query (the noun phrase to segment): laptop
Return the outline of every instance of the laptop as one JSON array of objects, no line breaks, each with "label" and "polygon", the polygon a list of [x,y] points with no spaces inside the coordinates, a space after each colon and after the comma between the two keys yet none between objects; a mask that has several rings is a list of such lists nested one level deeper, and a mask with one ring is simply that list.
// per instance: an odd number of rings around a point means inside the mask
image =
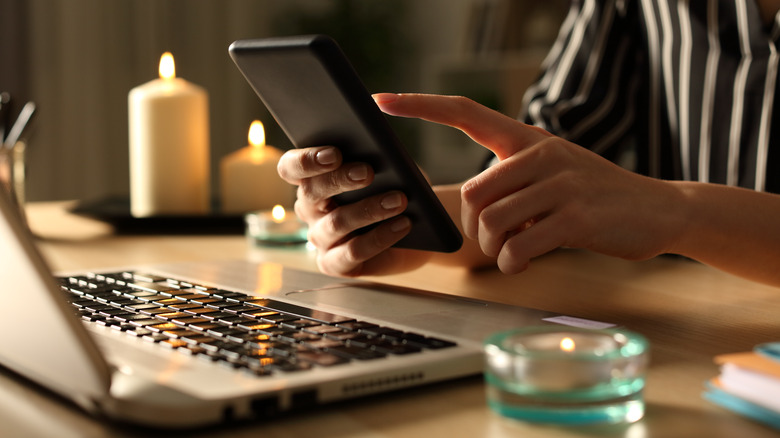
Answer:
[{"label": "laptop", "polygon": [[[287,412],[302,411],[316,405],[427,384],[482,373],[482,341],[488,334],[504,329],[559,321],[560,316],[540,311],[351,279],[334,278],[270,263],[254,263],[243,260],[146,266],[62,275],[51,272],[5,190],[0,191],[0,330],[20,336],[4,336],[0,350],[0,365],[72,401],[88,413],[113,420],[161,428],[190,428],[236,420],[272,417]],[[148,312],[135,317],[129,309]],[[243,346],[230,347],[229,339]],[[168,308],[155,309],[160,302]]]}]

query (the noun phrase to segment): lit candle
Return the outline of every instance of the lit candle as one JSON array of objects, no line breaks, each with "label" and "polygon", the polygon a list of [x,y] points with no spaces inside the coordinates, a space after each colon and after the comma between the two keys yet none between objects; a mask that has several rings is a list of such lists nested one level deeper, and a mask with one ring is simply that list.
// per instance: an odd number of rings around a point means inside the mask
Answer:
[{"label": "lit candle", "polygon": [[261,244],[280,245],[304,243],[307,241],[307,225],[294,215],[288,215],[282,205],[276,205],[269,211],[262,211],[250,213],[245,216],[247,228],[247,236],[256,243]]},{"label": "lit candle", "polygon": [[245,213],[256,210],[264,210],[269,209],[278,204],[288,207],[292,207],[294,200],[294,188],[279,177],[276,168],[282,153],[279,149],[266,145],[264,128],[260,121],[254,121],[250,127],[248,137],[249,145],[238,150],[226,156],[221,163],[221,199],[223,213]]},{"label": "lit candle", "polygon": [[131,197],[131,211],[133,216],[144,217],[159,215],[207,214],[210,209],[208,94],[204,89],[181,78],[176,78],[173,57],[169,52],[161,56],[158,78],[132,89],[128,96]]},{"label": "lit candle", "polygon": [[542,326],[494,334],[485,343],[487,393],[488,403],[492,409],[508,417],[529,421],[569,424],[632,422],[642,417],[644,410],[642,395],[647,358],[647,341],[640,335],[622,329],[592,330],[553,326]]}]

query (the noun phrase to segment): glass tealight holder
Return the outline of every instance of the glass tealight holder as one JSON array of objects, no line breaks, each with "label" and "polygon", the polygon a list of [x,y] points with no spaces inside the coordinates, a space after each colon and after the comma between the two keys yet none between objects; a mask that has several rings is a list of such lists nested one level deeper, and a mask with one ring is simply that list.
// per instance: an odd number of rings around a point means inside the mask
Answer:
[{"label": "glass tealight holder", "polygon": [[245,215],[246,230],[246,235],[250,242],[256,245],[265,246],[288,246],[305,244],[307,241],[308,228],[306,223],[301,220],[294,214],[287,214],[283,207],[277,205],[271,211],[260,211],[249,213]]},{"label": "glass tealight holder", "polygon": [[648,359],[648,343],[643,336],[623,329],[609,329],[597,330],[551,325],[517,329],[492,335],[484,343],[486,365],[485,374],[488,405],[492,410],[505,417],[528,422],[564,425],[586,425],[632,423],[642,418],[644,414],[643,390]]}]

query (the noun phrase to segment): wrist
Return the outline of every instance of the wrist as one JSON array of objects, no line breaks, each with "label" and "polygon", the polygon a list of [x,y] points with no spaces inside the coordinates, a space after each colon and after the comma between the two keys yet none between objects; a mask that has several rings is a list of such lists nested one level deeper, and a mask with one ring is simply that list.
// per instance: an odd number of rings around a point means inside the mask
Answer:
[{"label": "wrist", "polygon": [[670,235],[667,253],[692,256],[692,242],[697,241],[700,228],[704,224],[696,217],[702,213],[701,199],[697,191],[701,183],[686,181],[662,181],[670,188],[672,196],[665,213],[670,222]]}]

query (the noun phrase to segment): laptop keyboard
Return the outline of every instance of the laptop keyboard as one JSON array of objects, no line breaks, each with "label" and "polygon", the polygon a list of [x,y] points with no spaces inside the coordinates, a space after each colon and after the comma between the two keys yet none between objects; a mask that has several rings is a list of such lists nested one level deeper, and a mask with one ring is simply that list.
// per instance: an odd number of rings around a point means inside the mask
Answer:
[{"label": "laptop keyboard", "polygon": [[277,372],[295,372],[319,366],[330,367],[355,361],[374,360],[393,355],[404,355],[456,346],[453,342],[425,336],[262,297],[251,296],[244,293],[206,287],[174,279],[133,272],[118,272],[59,278],[61,287],[82,319],[88,323],[102,325],[180,352],[248,371],[258,376],[267,376]]}]

